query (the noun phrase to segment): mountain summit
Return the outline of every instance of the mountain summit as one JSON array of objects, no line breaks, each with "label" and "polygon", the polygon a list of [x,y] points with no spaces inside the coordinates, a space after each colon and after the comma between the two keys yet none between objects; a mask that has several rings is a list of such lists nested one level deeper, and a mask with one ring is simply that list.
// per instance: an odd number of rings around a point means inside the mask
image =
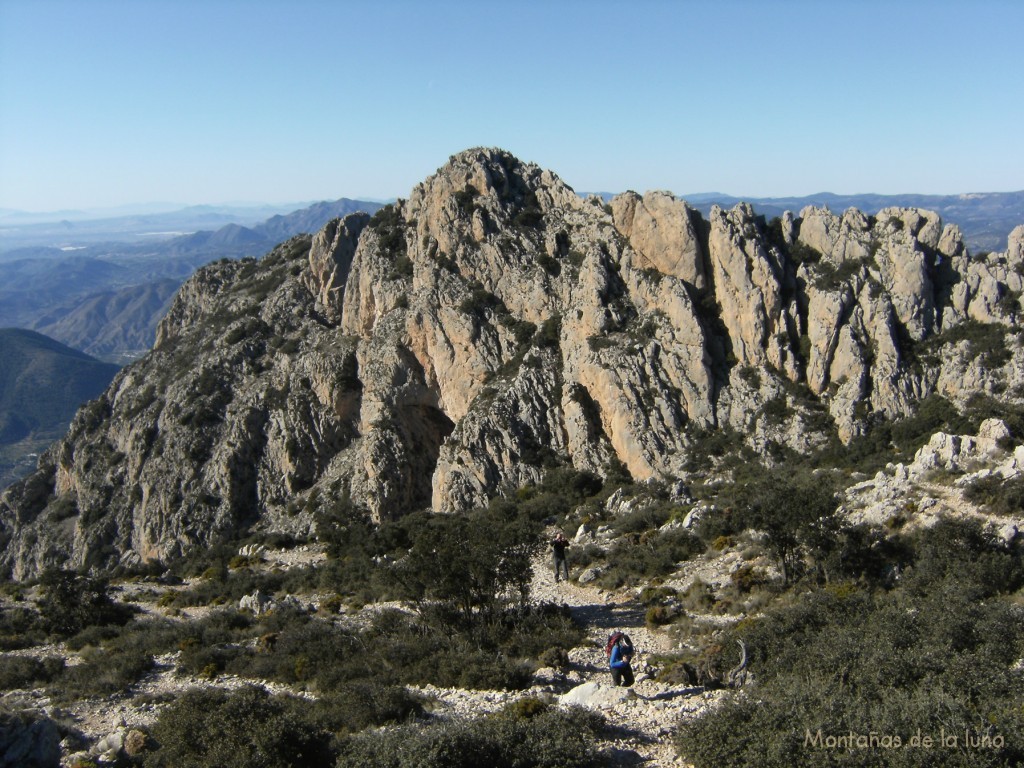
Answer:
[{"label": "mountain summit", "polygon": [[466,509],[540,479],[546,467],[564,464],[601,473],[627,471],[636,479],[693,477],[695,449],[721,431],[740,433],[750,450],[769,457],[857,437],[881,421],[911,415],[922,398],[937,394],[960,404],[979,393],[1008,399],[1024,390],[1024,356],[1014,333],[1024,270],[1024,225],[1012,231],[1007,252],[971,257],[956,226],[927,211],[891,207],[870,218],[853,208],[840,215],[815,207],[767,221],[746,204],[704,215],[665,192],[582,199],[556,175],[495,148],[463,151],[393,206],[332,221],[313,237],[293,238],[260,260],[215,263],[199,271],[179,292],[149,355],[121,372],[104,394],[79,412],[67,436],[41,459],[38,472],[7,490],[0,503],[0,568],[22,578],[49,565],[98,566],[168,557],[256,528],[309,531],[319,511],[354,504],[379,519],[426,507],[443,512]]}]

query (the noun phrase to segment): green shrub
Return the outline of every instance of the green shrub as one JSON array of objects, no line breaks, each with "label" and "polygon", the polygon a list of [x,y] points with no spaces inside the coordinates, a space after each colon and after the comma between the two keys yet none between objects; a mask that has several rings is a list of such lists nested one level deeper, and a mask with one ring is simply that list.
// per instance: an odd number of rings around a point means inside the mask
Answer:
[{"label": "green shrub", "polygon": [[1020,515],[1024,509],[1024,477],[1004,479],[1000,476],[994,474],[986,477],[976,479],[970,482],[965,489],[965,498],[973,503],[985,506],[987,510],[993,514],[1008,516],[1013,515]]},{"label": "green shrub", "polygon": [[247,687],[229,693],[215,689],[189,691],[162,710],[151,730],[159,748],[145,756],[144,765],[148,768],[248,768],[264,766],[304,768],[314,765],[328,765],[333,759],[330,736],[327,730],[316,721],[312,707],[306,703],[286,697],[271,696],[260,687]]},{"label": "green shrub", "polygon": [[617,588],[634,584],[673,573],[680,562],[702,553],[706,546],[694,535],[682,528],[661,533],[653,531],[645,535],[627,537],[616,542],[608,552],[608,566],[598,578],[598,583],[607,588]]},{"label": "green shrub", "polygon": [[93,625],[84,628],[66,641],[66,645],[69,650],[77,651],[88,646],[93,646],[97,647],[101,645],[106,641],[119,636],[121,632],[121,628],[109,625]]},{"label": "green shrub", "polygon": [[36,687],[48,683],[60,675],[64,668],[65,663],[63,657],[53,656],[40,658],[16,656],[0,656],[0,689],[7,690]]},{"label": "green shrub", "polygon": [[398,279],[411,278],[414,273],[414,267],[413,263],[406,254],[400,254],[395,260],[387,278],[393,280]]},{"label": "green shrub", "polygon": [[687,609],[694,612],[706,612],[711,609],[715,602],[714,592],[711,586],[700,579],[695,579],[684,592],[681,599],[681,604]]},{"label": "green shrub", "polygon": [[470,285],[471,294],[460,303],[459,308],[462,313],[472,315],[481,315],[488,311],[493,311],[499,314],[508,314],[503,302],[496,296],[478,283]]},{"label": "green shrub", "polygon": [[821,261],[822,254],[815,249],[799,240],[795,240],[789,247],[789,256],[792,262],[797,266],[804,264],[816,264]]},{"label": "green shrub", "polygon": [[544,321],[536,335],[534,340],[537,346],[541,348],[557,348],[560,343],[561,316],[555,315]]},{"label": "green shrub", "polygon": [[638,601],[642,605],[646,606],[663,605],[669,600],[673,599],[678,595],[677,590],[671,587],[659,586],[647,586],[643,588],[638,596]]},{"label": "green shrub", "polygon": [[94,578],[63,570],[52,570],[44,573],[40,580],[42,588],[42,596],[39,602],[39,609],[42,621],[47,630],[54,634],[66,637],[77,633],[87,627],[113,624],[122,625],[128,622],[135,612],[135,608],[114,602],[109,595],[106,581],[100,578]]},{"label": "green shrub", "polygon": [[550,705],[544,700],[535,697],[527,696],[519,699],[505,706],[502,711],[502,714],[517,719],[529,719],[546,712],[550,710]]},{"label": "green shrub", "polygon": [[29,647],[44,643],[46,636],[46,631],[42,619],[36,611],[26,606],[7,606],[0,604],[0,651],[12,650]]},{"label": "green shrub", "polygon": [[367,680],[342,684],[335,691],[319,696],[312,714],[318,723],[334,734],[353,734],[370,727],[399,724],[420,718],[424,715],[423,700],[419,695],[409,692],[404,686],[386,685],[374,680]]},{"label": "green shrub", "polygon": [[252,556],[235,555],[231,559],[228,564],[229,569],[238,569],[249,568],[262,562],[262,558],[258,555]]},{"label": "green shrub", "polygon": [[396,260],[407,253],[407,242],[405,236],[405,222],[395,205],[389,204],[376,211],[367,226],[377,234],[382,250],[393,255]]},{"label": "green shrub", "polygon": [[920,356],[932,363],[938,362],[944,347],[966,341],[968,358],[980,362],[983,367],[990,369],[1002,367],[1011,359],[1012,354],[1006,343],[1006,327],[998,323],[982,323],[975,321],[968,321],[957,325],[953,326],[930,338],[921,345]]},{"label": "green shrub", "polygon": [[679,610],[671,606],[661,605],[654,605],[647,609],[645,613],[645,622],[648,627],[656,627],[668,624],[675,620],[679,615]]},{"label": "green shrub", "polygon": [[561,647],[556,646],[548,649],[541,654],[538,659],[539,664],[543,667],[550,667],[558,670],[565,671],[571,668],[571,662],[567,650]]},{"label": "green shrub", "polygon": [[537,262],[547,274],[556,277],[560,275],[561,269],[561,265],[559,261],[545,253],[543,253],[537,256]]},{"label": "green shrub", "polygon": [[480,194],[478,190],[472,185],[467,185],[464,189],[454,192],[454,199],[457,206],[462,213],[467,216],[471,216],[476,208],[475,200]]},{"label": "green shrub", "polygon": [[568,612],[554,606],[539,606],[528,609],[511,609],[489,623],[466,627],[457,613],[436,607],[421,618],[394,612],[383,612],[368,632],[361,636],[361,645],[373,650],[359,660],[366,667],[353,669],[343,674],[364,676],[370,673],[379,679],[412,684],[431,684],[479,689],[524,689],[532,683],[532,668],[525,660],[535,659],[554,646],[575,647],[583,637]]},{"label": "green shrub", "polygon": [[542,226],[543,222],[543,212],[540,207],[535,192],[529,191],[526,196],[523,204],[513,217],[513,222],[518,226],[522,228],[538,228]]},{"label": "green shrub", "polygon": [[639,509],[617,518],[612,522],[612,526],[618,534],[641,533],[659,528],[671,518],[674,508],[666,503],[655,502],[640,507]]},{"label": "green shrub", "polygon": [[61,676],[51,681],[51,695],[64,702],[87,698],[110,696],[124,691],[139,680],[154,665],[151,655],[135,650],[112,650],[86,647],[82,654],[82,663],[66,668]]},{"label": "green shrub", "polygon": [[713,550],[720,552],[733,545],[734,541],[733,537],[722,535],[723,536],[718,536],[712,541],[711,546]]},{"label": "green shrub", "polygon": [[771,399],[767,400],[762,408],[762,414],[768,423],[777,425],[783,423],[796,413],[789,405],[785,394],[781,394]]},{"label": "green shrub", "polygon": [[848,259],[836,266],[829,262],[820,260],[814,263],[814,267],[812,272],[814,285],[818,290],[827,291],[836,291],[861,271],[866,264],[868,260],[860,260]]},{"label": "green shrub", "polygon": [[765,533],[765,545],[777,560],[785,582],[800,574],[806,557],[811,556],[821,560],[827,557],[835,545],[837,532],[842,526],[841,518],[836,514],[838,503],[831,479],[825,475],[796,475],[789,466],[769,472],[760,473],[737,485],[733,492],[738,521],[743,526]]},{"label": "green shrub", "polygon": [[767,583],[767,579],[766,575],[762,569],[757,569],[749,565],[742,565],[730,574],[730,582],[739,592],[744,594],[748,593],[757,586],[761,586]]},{"label": "green shrub", "polygon": [[448,721],[426,727],[408,726],[385,731],[360,734],[344,741],[337,767],[358,765],[362,768],[477,768],[482,765],[491,768],[596,768],[610,764],[596,749],[594,737],[604,724],[601,716],[580,710],[545,710],[528,715],[514,708],[508,712],[468,721]]},{"label": "green shrub", "polygon": [[761,385],[761,378],[759,370],[752,366],[745,366],[739,369],[738,373],[741,379],[754,389],[759,389]]},{"label": "green shrub", "polygon": [[[874,590],[849,582],[803,592],[797,599],[775,605],[757,619],[745,621],[719,639],[721,647],[731,646],[731,637],[743,637],[749,650],[749,668],[757,677],[757,686],[730,697],[713,714],[681,725],[675,742],[681,754],[697,766],[843,766],[1012,765],[1024,760],[1024,720],[1020,713],[1015,666],[1024,649],[1016,608],[1006,599],[1024,583],[1021,548],[1010,548],[974,523],[943,521],[906,539],[905,575],[892,590]],[[921,749],[859,749],[828,751],[808,745],[806,733],[816,734],[820,727],[825,735],[865,734],[899,735],[904,743],[919,730],[936,737],[941,729],[961,735],[959,748],[938,753]],[[1003,746],[990,749],[964,749],[964,730],[1002,736]]]}]

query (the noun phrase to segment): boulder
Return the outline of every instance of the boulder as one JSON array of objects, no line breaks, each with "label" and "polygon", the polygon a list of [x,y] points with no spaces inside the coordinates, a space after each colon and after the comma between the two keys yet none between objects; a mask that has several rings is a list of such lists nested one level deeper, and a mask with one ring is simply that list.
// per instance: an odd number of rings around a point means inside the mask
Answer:
[{"label": "boulder", "polygon": [[263,594],[260,590],[256,590],[250,595],[246,595],[241,598],[239,602],[239,609],[251,611],[254,615],[260,615],[269,611],[276,607],[275,601],[270,597]]},{"label": "boulder", "polygon": [[634,697],[635,693],[630,688],[612,686],[592,681],[578,686],[558,697],[558,703],[563,706],[580,706],[596,710],[609,709]]},{"label": "boulder", "polygon": [[60,761],[60,744],[61,738],[57,727],[53,720],[30,713],[18,713],[0,712],[0,768],[58,768]]}]

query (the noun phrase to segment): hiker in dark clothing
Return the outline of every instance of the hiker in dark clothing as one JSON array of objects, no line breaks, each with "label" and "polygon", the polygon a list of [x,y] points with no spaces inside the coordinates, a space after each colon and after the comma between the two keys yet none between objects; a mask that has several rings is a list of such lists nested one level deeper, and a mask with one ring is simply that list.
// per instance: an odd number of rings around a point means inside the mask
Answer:
[{"label": "hiker in dark clothing", "polygon": [[561,572],[564,571],[564,577],[568,581],[569,577],[569,573],[566,554],[566,549],[569,545],[569,542],[562,532],[559,532],[553,540],[551,544],[553,552],[554,570],[556,584],[560,579]]},{"label": "hiker in dark clothing", "polygon": [[627,637],[626,641],[616,640],[612,646],[609,658],[609,662],[613,685],[629,687],[634,684],[634,675],[631,667],[632,647]]}]

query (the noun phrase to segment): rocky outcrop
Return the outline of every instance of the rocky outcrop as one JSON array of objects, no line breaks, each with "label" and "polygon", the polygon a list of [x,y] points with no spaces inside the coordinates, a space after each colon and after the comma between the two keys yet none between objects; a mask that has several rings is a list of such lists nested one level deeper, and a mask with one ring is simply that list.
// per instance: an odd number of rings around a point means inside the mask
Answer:
[{"label": "rocky outcrop", "polygon": [[699,289],[707,288],[706,269],[706,258],[698,229],[703,224],[697,211],[666,192],[648,192],[642,197],[631,191],[613,198],[610,205],[615,227],[630,243],[637,255],[639,268],[651,268],[689,283]]},{"label": "rocky outcrop", "polygon": [[0,768],[59,768],[61,755],[60,742],[61,737],[55,722],[47,717],[40,717],[30,714],[0,712]]},{"label": "rocky outcrop", "polygon": [[769,247],[759,231],[753,210],[749,205],[741,204],[728,212],[714,205],[710,215],[709,252],[716,298],[734,356],[742,364],[762,367],[769,364],[779,371],[785,370],[789,361],[789,339],[783,295],[785,280],[780,251]]},{"label": "rocky outcrop", "polygon": [[21,578],[49,565],[102,566],[175,556],[258,527],[309,533],[320,517],[366,513],[378,519],[422,508],[457,511],[539,479],[550,466],[567,465],[600,473],[620,464],[637,479],[687,477],[708,433],[728,426],[770,461],[782,446],[802,452],[835,436],[849,441],[878,419],[907,416],[920,399],[936,392],[958,402],[977,391],[1005,397],[1024,381],[1024,357],[1008,332],[1015,321],[1024,262],[1024,226],[1013,232],[1007,253],[972,258],[956,228],[921,210],[888,208],[876,217],[809,208],[768,223],[748,205],[712,209],[709,219],[663,192],[583,200],[555,175],[499,150],[473,149],[455,156],[409,195],[371,217],[359,213],[330,223],[316,236],[292,239],[259,261],[219,262],[199,271],[181,290],[160,327],[154,351],[119,374],[105,394],[79,412],[68,435],[41,458],[38,471],[0,499],[0,567]]},{"label": "rocky outcrop", "polygon": [[314,236],[309,252],[309,271],[303,275],[305,284],[329,319],[336,320],[340,318],[344,302],[344,290],[360,234],[369,220],[369,215],[362,213],[356,213],[345,218],[333,220]]}]

